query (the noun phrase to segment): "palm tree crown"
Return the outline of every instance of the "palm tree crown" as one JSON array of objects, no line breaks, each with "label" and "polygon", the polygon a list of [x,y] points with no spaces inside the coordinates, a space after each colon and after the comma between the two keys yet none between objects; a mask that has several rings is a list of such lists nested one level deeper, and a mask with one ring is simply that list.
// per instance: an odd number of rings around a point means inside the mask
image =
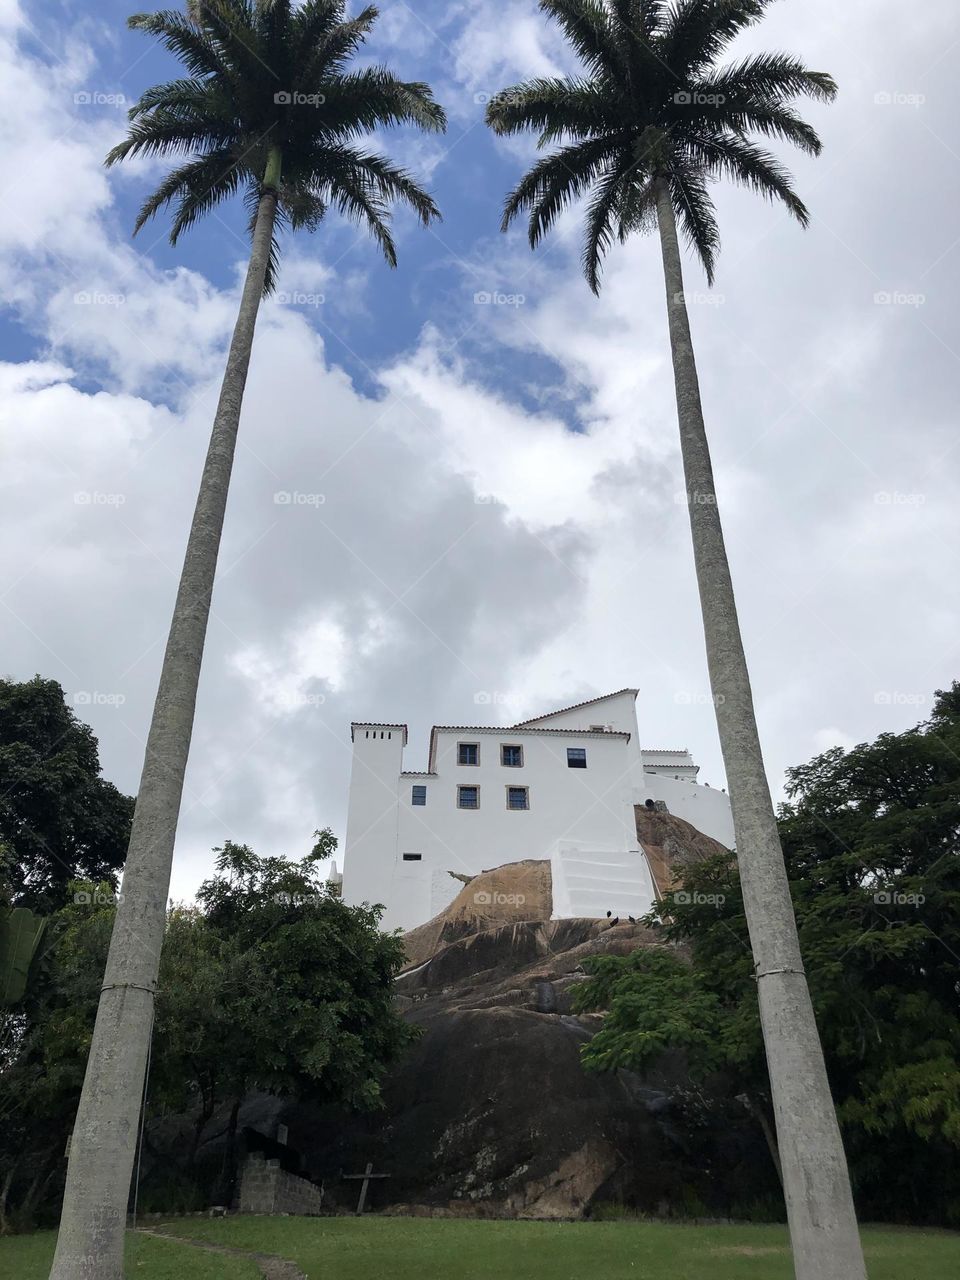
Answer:
[{"label": "palm tree crown", "polygon": [[503,223],[505,230],[520,212],[529,211],[529,238],[533,248],[570,203],[589,191],[583,268],[594,293],[599,290],[602,259],[613,238],[655,226],[657,181],[666,179],[678,221],[712,283],[720,237],[708,183],[719,178],[729,178],[780,202],[804,225],[809,212],[795,192],[790,175],[774,156],[750,140],[751,133],[788,141],[815,155],[822,149],[818,135],[789,105],[799,95],[830,101],[837,87],[829,75],[808,71],[798,59],[783,53],[757,54],[718,68],[717,61],[734,38],[763,16],[768,0],[542,0],[539,8],[556,19],[585,66],[585,74],[575,78],[537,78],[503,91],[488,104],[487,122],[500,135],[539,130],[539,147],[565,143],[535,164],[507,199]]},{"label": "palm tree crown", "polygon": [[[186,13],[170,10],[130,17],[128,25],[153,35],[182,61],[190,76],[148,89],[131,109],[128,136],[107,156],[107,165],[138,154],[184,157],[141,208],[135,230],[168,205],[175,204],[171,241],[223,200],[243,191],[254,221],[263,187],[276,188],[278,225],[313,230],[331,206],[369,228],[392,267],[397,255],[389,226],[391,202],[400,201],[412,207],[424,225],[441,215],[432,199],[405,170],[357,143],[365,134],[383,125],[407,124],[441,132],[447,123],[427,84],[403,82],[383,66],[348,72],[347,67],[379,14],[372,5],[348,20],[344,0],[307,0],[297,7],[289,0],[188,0]],[[277,260],[276,241],[265,288],[271,289]]]}]

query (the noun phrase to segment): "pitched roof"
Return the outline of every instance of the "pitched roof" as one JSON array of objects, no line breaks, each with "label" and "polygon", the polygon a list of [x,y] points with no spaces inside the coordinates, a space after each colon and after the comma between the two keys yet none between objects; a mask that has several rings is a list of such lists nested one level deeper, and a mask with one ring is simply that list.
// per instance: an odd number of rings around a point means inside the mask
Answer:
[{"label": "pitched roof", "polygon": [[615,692],[559,709],[541,716],[532,717],[526,721],[521,722],[513,727],[518,728],[574,710],[589,706],[627,694],[631,694],[636,698],[639,694],[639,689],[625,688]]}]

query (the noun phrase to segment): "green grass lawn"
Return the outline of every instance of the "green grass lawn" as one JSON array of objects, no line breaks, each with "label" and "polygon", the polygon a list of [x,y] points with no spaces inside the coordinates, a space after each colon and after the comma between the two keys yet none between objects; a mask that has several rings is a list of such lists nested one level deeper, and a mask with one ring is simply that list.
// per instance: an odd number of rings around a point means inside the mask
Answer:
[{"label": "green grass lawn", "polygon": [[[245,1260],[208,1254],[177,1242],[146,1237],[130,1233],[127,1240],[126,1269],[128,1277],[141,1277],[145,1280],[259,1280],[260,1272],[254,1264]],[[54,1253],[56,1237],[54,1232],[43,1232],[30,1235],[0,1238],[0,1276],[10,1280],[47,1280]]]},{"label": "green grass lawn", "polygon": [[[371,1218],[361,1219],[246,1218],[177,1220],[166,1227],[176,1233],[275,1254],[294,1260],[311,1280],[422,1280],[422,1276],[456,1280],[579,1280],[593,1275],[608,1280],[793,1280],[785,1228],[765,1226],[709,1227],[640,1222],[563,1223]],[[949,1280],[960,1275],[960,1234],[867,1229],[864,1234],[871,1280]]]},{"label": "green grass lawn", "polygon": [[[793,1275],[784,1228],[765,1226],[711,1227],[641,1222],[582,1223],[502,1222],[380,1218],[371,1216],[364,1219],[236,1218],[225,1220],[177,1219],[164,1226],[179,1235],[277,1255],[295,1261],[311,1280],[420,1280],[425,1276],[456,1280],[578,1280],[598,1274],[605,1280],[791,1280]],[[864,1232],[870,1280],[948,1280],[960,1275],[960,1234],[872,1228]],[[129,1235],[126,1275],[151,1280],[253,1280],[260,1275],[253,1263],[234,1257],[219,1257],[173,1241]],[[0,1240],[0,1275],[15,1280],[47,1280],[56,1236],[48,1232]]]}]

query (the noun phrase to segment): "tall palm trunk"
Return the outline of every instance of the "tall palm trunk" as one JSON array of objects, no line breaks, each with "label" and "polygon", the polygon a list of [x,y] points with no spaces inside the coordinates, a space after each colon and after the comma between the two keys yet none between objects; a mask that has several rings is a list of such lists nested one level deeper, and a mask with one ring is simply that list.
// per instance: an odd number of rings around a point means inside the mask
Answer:
[{"label": "tall palm trunk", "polygon": [[676,223],[667,181],[658,181],[657,208],[663,258],[684,470],[710,677],[732,805],[739,868],[755,966],[761,1019],[770,1079],[797,1280],[867,1280],[845,1156],[802,960],[783,854],[763,762],[749,678],[717,502],[686,304]]},{"label": "tall palm trunk", "polygon": [[242,401],[258,311],[265,280],[277,207],[280,155],[275,147],[271,152],[258,209],[251,254],[190,533],[150,729],[119,902],[71,1148],[58,1242],[50,1280],[123,1280],[124,1231],[154,1007],[176,830],[193,724],[197,690]]}]

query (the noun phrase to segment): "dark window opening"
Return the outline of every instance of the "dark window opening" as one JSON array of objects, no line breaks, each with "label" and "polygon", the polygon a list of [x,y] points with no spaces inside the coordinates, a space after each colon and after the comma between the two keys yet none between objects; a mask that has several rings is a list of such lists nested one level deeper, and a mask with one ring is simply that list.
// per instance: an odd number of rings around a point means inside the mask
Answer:
[{"label": "dark window opening", "polygon": [[581,748],[567,748],[567,762],[569,768],[573,768],[586,769],[587,765],[586,754],[586,750]]},{"label": "dark window opening", "polygon": [[426,806],[427,800],[427,789],[425,785],[413,785],[411,801],[412,805],[421,807]]},{"label": "dark window opening", "polygon": [[458,743],[458,764],[462,766],[475,766],[479,765],[479,744],[475,743]]},{"label": "dark window opening", "polygon": [[422,854],[418,853],[404,853],[401,859],[405,862],[418,862],[422,860]]},{"label": "dark window opening", "polygon": [[458,789],[458,807],[465,809],[479,809],[479,787],[473,786],[460,786]]},{"label": "dark window opening", "polygon": [[511,810],[529,810],[529,790],[525,787],[507,787],[507,807]]},{"label": "dark window opening", "polygon": [[518,768],[523,766],[523,748],[519,745],[501,745],[501,764],[505,767],[513,767]]}]

